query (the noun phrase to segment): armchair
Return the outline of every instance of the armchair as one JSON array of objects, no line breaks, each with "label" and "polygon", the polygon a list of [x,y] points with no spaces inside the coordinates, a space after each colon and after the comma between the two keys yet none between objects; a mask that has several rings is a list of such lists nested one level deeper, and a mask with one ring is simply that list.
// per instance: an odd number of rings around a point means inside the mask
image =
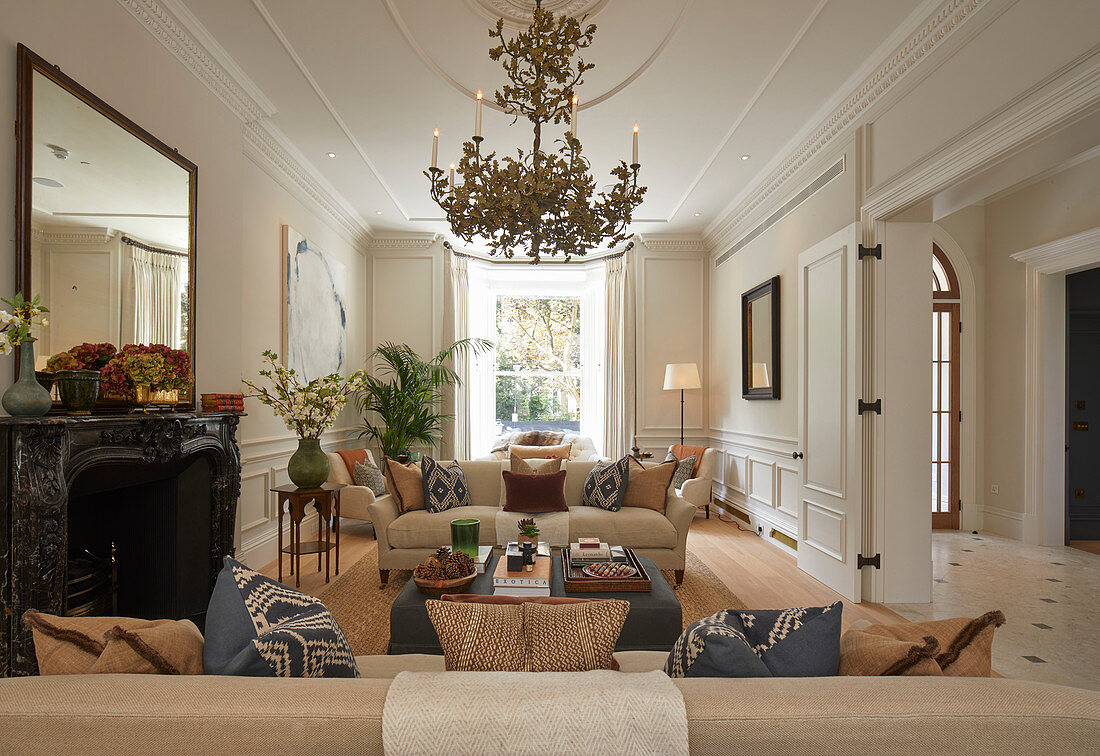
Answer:
[{"label": "armchair", "polygon": [[[692,504],[697,508],[703,508],[707,519],[709,519],[709,511],[712,498],[712,483],[715,469],[717,453],[714,448],[707,448],[704,452],[700,463],[694,477],[684,482],[677,492],[681,497]],[[672,452],[671,445],[668,451]]]},{"label": "armchair", "polygon": [[[369,505],[374,503],[376,497],[370,488],[356,485],[343,459],[336,453],[330,451],[327,455],[330,462],[330,472],[327,482],[345,485],[340,494],[340,514],[342,518],[348,518],[372,522],[373,519],[368,509]],[[371,453],[368,449],[365,456],[371,464],[375,464]]]}]

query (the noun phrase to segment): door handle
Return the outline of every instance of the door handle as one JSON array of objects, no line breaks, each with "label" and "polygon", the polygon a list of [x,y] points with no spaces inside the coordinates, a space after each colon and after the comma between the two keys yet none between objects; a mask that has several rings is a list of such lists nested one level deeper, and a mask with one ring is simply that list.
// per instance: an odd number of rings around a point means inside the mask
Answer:
[{"label": "door handle", "polygon": [[804,456],[802,452],[796,451],[792,453],[792,458],[798,460],[796,459],[800,459],[804,458]]}]

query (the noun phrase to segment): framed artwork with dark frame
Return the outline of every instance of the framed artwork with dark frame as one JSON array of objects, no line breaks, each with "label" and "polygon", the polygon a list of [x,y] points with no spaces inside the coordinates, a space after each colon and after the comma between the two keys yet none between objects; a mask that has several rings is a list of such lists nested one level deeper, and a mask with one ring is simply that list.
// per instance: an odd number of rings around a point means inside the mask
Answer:
[{"label": "framed artwork with dark frame", "polygon": [[743,293],[741,306],[742,336],[742,398],[747,399],[780,399],[780,304],[779,275]]}]

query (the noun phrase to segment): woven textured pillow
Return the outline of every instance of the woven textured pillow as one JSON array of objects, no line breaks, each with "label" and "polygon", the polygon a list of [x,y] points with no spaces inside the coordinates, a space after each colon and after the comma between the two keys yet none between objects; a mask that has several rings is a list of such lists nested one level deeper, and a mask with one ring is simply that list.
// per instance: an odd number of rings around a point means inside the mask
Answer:
[{"label": "woven textured pillow", "polygon": [[695,467],[696,457],[692,455],[680,461],[673,453],[669,452],[664,461],[667,462],[678,462],[672,478],[672,484],[675,489],[679,490],[687,480],[691,479]]},{"label": "woven textured pillow", "polygon": [[233,559],[226,557],[208,606],[203,664],[207,674],[265,677],[359,677],[352,649],[335,620],[320,601],[247,568]]},{"label": "woven textured pillow", "polygon": [[631,456],[631,467],[627,486],[622,502],[622,507],[636,507],[652,509],[662,514],[666,512],[667,493],[677,465],[671,461],[647,468]]},{"label": "woven textured pillow", "polygon": [[528,672],[577,672],[604,669],[616,669],[618,666],[613,657],[614,649],[630,608],[629,602],[620,600],[604,600],[582,603],[550,605],[538,603],[524,603],[523,610]]},{"label": "woven textured pillow", "polygon": [[866,632],[866,628],[853,629],[844,632],[840,642],[840,659],[838,674],[849,676],[942,676],[943,672],[934,659],[939,649],[939,642],[932,635],[915,642],[897,639],[882,635]]},{"label": "woven textured pillow", "polygon": [[817,677],[836,675],[838,669],[842,603],[836,602],[830,606],[773,610],[725,610],[693,623],[683,632],[674,645],[666,663],[665,672],[672,677]]},{"label": "woven textured pillow", "polygon": [[356,462],[353,477],[355,485],[367,487],[377,496],[383,495],[387,492],[385,478],[381,470],[368,461],[363,462]]},{"label": "woven textured pillow", "polygon": [[523,609],[523,605],[494,605],[479,603],[464,603],[427,600],[426,610],[439,638],[444,654],[446,671],[526,671],[527,665]]},{"label": "woven textured pillow", "polygon": [[67,617],[50,615],[28,610],[22,620],[32,631],[40,675],[112,673],[153,674],[203,674],[203,636],[191,621],[155,620],[114,617]]},{"label": "woven textured pillow", "polygon": [[961,617],[934,621],[885,625],[874,625],[864,628],[863,632],[915,643],[921,642],[927,637],[936,638],[939,648],[934,659],[945,676],[992,677],[991,655],[994,630],[1005,623],[1004,613],[992,610],[976,618]]},{"label": "woven textured pillow", "polygon": [[471,498],[464,473],[458,462],[452,462],[448,467],[429,457],[424,457],[421,466],[423,485],[423,496],[426,508],[431,514],[461,507],[470,506]]},{"label": "woven textured pillow", "polygon": [[583,484],[582,505],[593,506],[610,511],[620,511],[627,488],[629,477],[630,458],[625,456],[614,463],[597,463],[588,474]]},{"label": "woven textured pillow", "polygon": [[423,478],[420,464],[411,462],[405,465],[397,462],[387,457],[383,461],[383,470],[387,489],[393,497],[400,513],[425,509]]}]

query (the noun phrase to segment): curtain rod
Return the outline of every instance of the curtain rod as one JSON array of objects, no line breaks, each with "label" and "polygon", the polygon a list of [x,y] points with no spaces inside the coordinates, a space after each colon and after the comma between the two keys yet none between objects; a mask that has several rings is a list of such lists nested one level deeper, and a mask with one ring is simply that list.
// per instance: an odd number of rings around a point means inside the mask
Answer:
[{"label": "curtain rod", "polygon": [[[618,252],[606,254],[597,258],[587,259],[582,259],[578,262],[571,262],[563,260],[549,260],[541,261],[536,265],[557,265],[561,266],[568,265],[572,267],[583,267],[596,264],[608,260],[619,259],[634,248],[634,241],[630,241],[625,248]],[[442,245],[456,256],[493,265],[519,265],[532,266],[531,261],[488,258],[474,255],[455,249],[450,242],[445,240]]]},{"label": "curtain rod", "polygon": [[159,248],[137,241],[125,235],[121,237],[121,241],[126,244],[149,252],[157,253],[187,258],[189,258],[189,254],[176,251]]}]

